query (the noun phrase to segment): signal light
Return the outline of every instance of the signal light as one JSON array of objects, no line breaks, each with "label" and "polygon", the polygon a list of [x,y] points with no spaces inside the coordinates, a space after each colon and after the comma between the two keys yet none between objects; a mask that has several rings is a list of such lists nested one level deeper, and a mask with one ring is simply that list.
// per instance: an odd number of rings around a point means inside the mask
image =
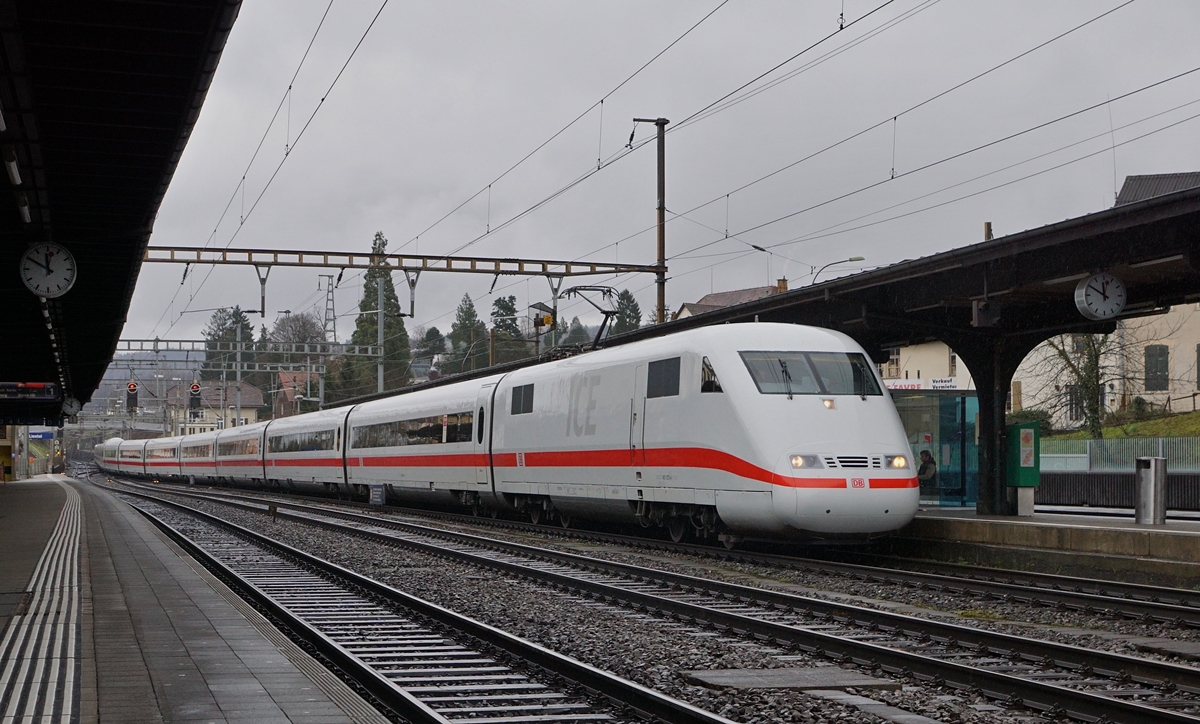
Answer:
[{"label": "signal light", "polygon": [[200,408],[201,397],[200,399],[201,387],[199,384],[194,382],[190,387],[189,409],[195,410]]},{"label": "signal light", "polygon": [[128,392],[133,393],[137,393],[138,386],[136,382],[129,382],[127,388]]},{"label": "signal light", "polygon": [[136,382],[130,381],[127,386],[126,403],[126,409],[131,415],[135,412],[138,406],[138,401],[137,396],[138,386]]}]

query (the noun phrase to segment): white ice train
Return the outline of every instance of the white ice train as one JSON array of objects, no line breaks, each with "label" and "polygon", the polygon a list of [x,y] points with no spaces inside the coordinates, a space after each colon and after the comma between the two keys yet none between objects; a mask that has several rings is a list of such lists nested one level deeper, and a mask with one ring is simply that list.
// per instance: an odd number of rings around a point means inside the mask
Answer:
[{"label": "white ice train", "polygon": [[847,336],[830,330],[785,324],[756,323],[713,326],[592,352],[503,374],[435,386],[384,399],[205,434],[146,441],[109,440],[96,448],[101,468],[127,475],[307,491],[322,490],[364,495],[377,485],[396,502],[467,506],[476,511],[518,511],[537,521],[607,520],[666,527],[673,538],[720,536],[729,543],[741,536],[831,537],[883,533],[907,525],[918,508],[918,484],[906,436],[891,399],[863,350]]}]

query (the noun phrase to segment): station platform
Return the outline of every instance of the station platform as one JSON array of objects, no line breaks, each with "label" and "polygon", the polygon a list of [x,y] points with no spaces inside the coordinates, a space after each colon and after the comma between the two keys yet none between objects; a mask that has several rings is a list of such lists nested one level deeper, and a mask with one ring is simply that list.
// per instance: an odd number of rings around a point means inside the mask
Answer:
[{"label": "station platform", "polygon": [[907,557],[932,559],[1003,568],[1116,579],[1133,582],[1193,587],[1200,574],[1200,520],[1168,518],[1164,525],[1137,525],[1133,518],[1110,511],[1049,512],[1042,509],[1030,517],[979,516],[973,508],[931,508],[920,511],[912,523],[883,545],[889,552]]},{"label": "station platform", "polygon": [[127,504],[98,487],[58,474],[0,486],[0,724],[23,722],[252,722],[256,724],[369,722],[384,724],[387,720],[327,669],[315,661]]}]

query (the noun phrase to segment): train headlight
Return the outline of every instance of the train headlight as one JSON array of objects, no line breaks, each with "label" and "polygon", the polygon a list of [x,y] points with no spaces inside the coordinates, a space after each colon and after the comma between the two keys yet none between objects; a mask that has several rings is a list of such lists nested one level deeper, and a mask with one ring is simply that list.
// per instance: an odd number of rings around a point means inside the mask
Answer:
[{"label": "train headlight", "polygon": [[819,457],[815,455],[791,455],[790,462],[793,468],[798,469],[804,469],[821,468],[823,466]]},{"label": "train headlight", "polygon": [[899,455],[895,456],[886,456],[886,467],[892,469],[907,469],[909,465],[907,457],[903,455]]}]

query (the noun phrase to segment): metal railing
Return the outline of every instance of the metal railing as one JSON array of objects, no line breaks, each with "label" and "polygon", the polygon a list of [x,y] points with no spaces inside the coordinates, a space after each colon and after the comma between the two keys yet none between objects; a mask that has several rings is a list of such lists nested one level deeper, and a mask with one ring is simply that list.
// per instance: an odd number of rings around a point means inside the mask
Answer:
[{"label": "metal railing", "polygon": [[1200,473],[1200,437],[1171,437],[1139,438],[1134,437],[1093,440],[1077,439],[1047,439],[1041,441],[1042,472],[1134,472],[1137,457],[1166,457],[1169,473]]}]

